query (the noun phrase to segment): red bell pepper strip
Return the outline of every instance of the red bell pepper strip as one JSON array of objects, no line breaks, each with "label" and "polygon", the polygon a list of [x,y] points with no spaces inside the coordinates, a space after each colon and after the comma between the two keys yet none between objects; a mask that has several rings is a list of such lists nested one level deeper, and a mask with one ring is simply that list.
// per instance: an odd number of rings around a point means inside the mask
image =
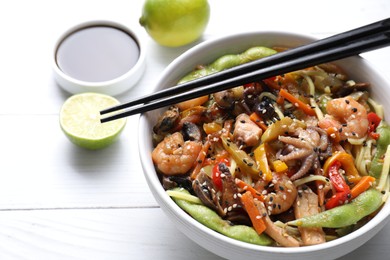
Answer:
[{"label": "red bell pepper strip", "polygon": [[341,168],[341,162],[337,161],[335,161],[329,168],[329,178],[333,186],[336,190],[338,192],[340,192],[349,191],[350,189],[343,176],[339,173],[339,169]]},{"label": "red bell pepper strip", "polygon": [[376,140],[379,138],[379,134],[375,132],[382,119],[375,113],[374,112],[370,112],[367,114],[367,118],[369,122],[368,131],[369,136],[370,136]]},{"label": "red bell pepper strip", "polygon": [[325,207],[326,209],[330,209],[344,204],[348,202],[351,198],[351,191],[343,176],[340,174],[339,169],[340,169],[342,165],[340,161],[336,160],[329,167],[329,173],[328,171],[329,178],[332,184],[336,191],[336,194],[335,194],[326,202]]},{"label": "red bell pepper strip", "polygon": [[212,171],[212,178],[213,182],[217,188],[218,190],[222,190],[223,188],[221,173],[220,168],[219,170],[219,166],[222,162],[223,163],[228,166],[230,166],[230,163],[228,159],[227,158],[223,158],[215,164]]},{"label": "red bell pepper strip", "polygon": [[351,199],[351,195],[350,191],[346,191],[342,192],[338,192],[334,195],[326,202],[325,207],[328,210],[338,206],[340,206],[346,203]]}]

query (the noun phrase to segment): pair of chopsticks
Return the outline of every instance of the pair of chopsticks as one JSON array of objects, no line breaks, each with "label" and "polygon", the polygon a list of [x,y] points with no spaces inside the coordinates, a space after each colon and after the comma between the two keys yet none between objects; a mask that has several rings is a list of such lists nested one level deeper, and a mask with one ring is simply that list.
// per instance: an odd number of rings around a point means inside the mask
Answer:
[{"label": "pair of chopsticks", "polygon": [[106,117],[101,118],[102,123],[171,105],[187,100],[206,95],[238,86],[297,70],[320,64],[337,60],[390,45],[390,17],[383,20],[336,35],[304,45],[257,60],[197,79],[157,92],[151,95],[144,96],[128,102],[100,111],[101,115],[119,111]]}]

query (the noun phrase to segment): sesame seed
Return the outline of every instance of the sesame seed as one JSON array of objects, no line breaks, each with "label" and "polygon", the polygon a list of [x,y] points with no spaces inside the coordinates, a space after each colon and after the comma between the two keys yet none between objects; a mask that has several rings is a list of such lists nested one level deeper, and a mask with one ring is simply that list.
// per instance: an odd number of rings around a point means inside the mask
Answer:
[{"label": "sesame seed", "polygon": [[256,219],[261,219],[261,217],[262,216],[258,215],[257,214]]}]

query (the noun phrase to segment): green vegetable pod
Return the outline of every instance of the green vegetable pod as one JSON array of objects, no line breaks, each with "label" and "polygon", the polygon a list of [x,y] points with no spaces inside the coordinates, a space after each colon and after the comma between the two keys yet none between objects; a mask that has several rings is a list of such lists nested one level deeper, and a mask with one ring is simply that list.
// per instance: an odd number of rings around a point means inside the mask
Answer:
[{"label": "green vegetable pod", "polygon": [[369,170],[369,175],[374,177],[379,180],[382,171],[383,165],[383,157],[386,152],[388,144],[389,146],[390,144],[390,127],[382,120],[376,131],[379,135],[379,137],[376,144],[376,151]]},{"label": "green vegetable pod", "polygon": [[[206,206],[190,202],[186,200],[173,197],[172,198],[176,203],[176,204],[194,218],[194,219],[213,230],[218,232],[228,237],[252,244],[263,245],[269,245],[273,243],[273,240],[264,234],[258,235],[255,230],[251,227],[243,225],[232,225],[227,221],[223,220],[217,213]],[[187,190],[181,189],[174,189],[174,191],[178,191],[189,194]]]},{"label": "green vegetable pod", "polygon": [[189,81],[215,73],[227,69],[252,61],[272,55],[276,53],[276,51],[270,48],[265,47],[261,46],[257,46],[248,49],[244,52],[239,54],[228,54],[221,57],[216,60],[212,63],[208,65],[204,66],[200,69],[195,70],[191,72],[182,78],[178,83],[179,84]]},{"label": "green vegetable pod", "polygon": [[382,199],[382,194],[377,190],[372,188],[362,193],[350,203],[340,206],[334,208],[317,214],[291,221],[286,224],[290,225],[304,227],[314,227],[335,228],[339,228],[348,226],[356,223],[363,218],[369,215],[379,209],[383,202]]}]

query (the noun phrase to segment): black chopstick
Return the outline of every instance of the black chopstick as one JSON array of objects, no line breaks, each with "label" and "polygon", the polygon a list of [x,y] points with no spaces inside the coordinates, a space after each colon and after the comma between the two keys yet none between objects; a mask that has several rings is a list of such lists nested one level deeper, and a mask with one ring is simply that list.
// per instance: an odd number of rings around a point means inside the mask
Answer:
[{"label": "black chopstick", "polygon": [[[128,109],[122,113],[103,118],[102,117],[101,122],[106,122],[139,113],[174,104],[186,100],[226,89],[247,83],[259,80],[322,63],[328,62],[362,53],[371,50],[386,46],[390,43],[390,18],[368,25],[340,34],[283,52],[252,62],[232,68],[206,77],[182,84],[130,102],[101,111],[101,115],[139,104],[144,103],[144,104]],[[157,100],[166,96],[170,97],[159,100]],[[158,101],[151,102],[153,99]]]}]

